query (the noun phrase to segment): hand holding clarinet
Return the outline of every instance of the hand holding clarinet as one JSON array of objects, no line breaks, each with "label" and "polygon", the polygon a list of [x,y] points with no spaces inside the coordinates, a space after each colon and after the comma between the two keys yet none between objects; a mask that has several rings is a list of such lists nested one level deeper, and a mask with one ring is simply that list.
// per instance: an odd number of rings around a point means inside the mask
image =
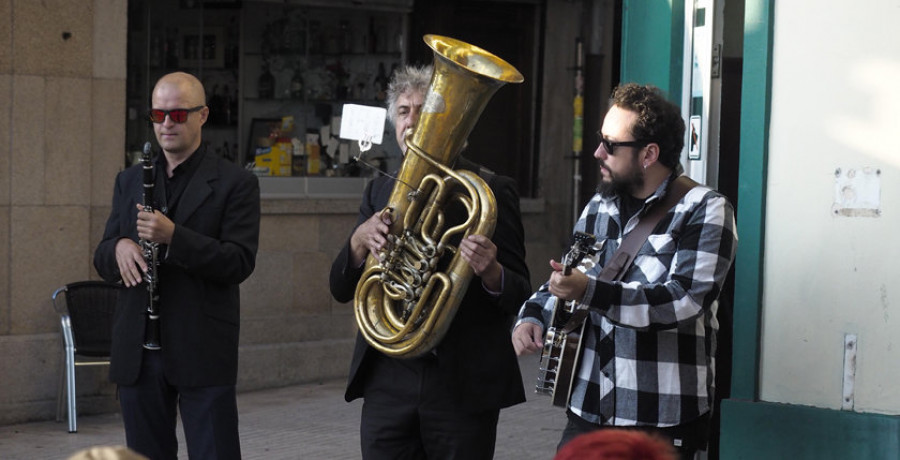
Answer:
[{"label": "hand holding clarinet", "polygon": [[[145,168],[144,173],[144,195],[142,199],[142,204],[138,204],[137,227],[138,237],[143,241],[160,244],[170,244],[175,224],[163,214],[153,209],[153,188],[147,189],[147,180],[151,180],[150,185],[154,185],[153,181],[152,163],[148,163],[150,159],[150,143],[146,142],[142,159],[142,164]],[[116,245],[116,259],[122,281],[126,287],[133,287],[143,283],[148,269],[148,265],[141,248],[136,242],[127,238],[121,238]],[[145,155],[148,162],[143,161]]]},{"label": "hand holding clarinet", "polygon": [[[127,238],[121,238],[116,246],[116,252],[117,262],[123,283],[127,287],[137,286],[144,281],[144,275],[147,271],[148,267],[140,246],[132,240]],[[163,214],[157,211],[145,211],[143,204],[138,204],[137,228],[139,238],[145,241],[160,244],[169,244],[174,230],[174,223]]]}]

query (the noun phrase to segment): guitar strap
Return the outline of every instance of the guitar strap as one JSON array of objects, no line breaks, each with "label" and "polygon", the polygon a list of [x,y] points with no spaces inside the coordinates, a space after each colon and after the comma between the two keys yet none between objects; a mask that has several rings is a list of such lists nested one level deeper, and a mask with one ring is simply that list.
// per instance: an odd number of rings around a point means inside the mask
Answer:
[{"label": "guitar strap", "polygon": [[[632,263],[639,249],[647,239],[655,227],[667,212],[679,202],[684,195],[698,184],[687,176],[683,175],[676,178],[670,185],[667,194],[650,209],[639,221],[636,227],[624,237],[622,242],[616,251],[601,271],[597,280],[608,282],[613,281],[620,281]],[[581,326],[589,312],[589,307],[581,305],[577,308],[561,330],[565,334],[570,333]]]}]

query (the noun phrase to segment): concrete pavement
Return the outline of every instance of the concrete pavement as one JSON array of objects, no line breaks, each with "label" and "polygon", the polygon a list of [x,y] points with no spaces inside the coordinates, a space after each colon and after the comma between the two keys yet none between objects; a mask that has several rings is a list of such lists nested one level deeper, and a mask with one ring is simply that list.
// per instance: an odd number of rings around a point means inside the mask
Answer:
[{"label": "concrete pavement", "polygon": [[[238,395],[241,441],[243,458],[273,460],[314,459],[359,459],[359,419],[362,402],[358,400],[348,404],[343,400],[344,380],[326,382],[244,393]],[[119,413],[78,417],[78,433],[67,434],[67,423],[52,421],[0,426],[0,460],[64,459],[83,448],[100,445],[124,445],[124,433]],[[553,407],[548,397],[536,395],[533,391],[539,359],[532,355],[520,360],[528,402],[501,411],[495,459],[552,459],[565,421],[562,408]],[[179,429],[180,459],[187,459],[183,437]]]}]

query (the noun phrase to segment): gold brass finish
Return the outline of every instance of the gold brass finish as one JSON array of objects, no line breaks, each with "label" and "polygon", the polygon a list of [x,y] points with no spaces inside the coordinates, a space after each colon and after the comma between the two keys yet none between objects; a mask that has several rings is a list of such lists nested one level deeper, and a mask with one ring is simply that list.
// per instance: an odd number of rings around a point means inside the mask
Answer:
[{"label": "gold brass finish", "polygon": [[[492,237],[497,214],[495,197],[485,181],[474,172],[452,169],[474,126],[492,95],[505,83],[522,83],[523,77],[514,67],[489,52],[455,39],[436,35],[425,35],[424,40],[434,52],[434,71],[415,130],[406,136],[407,152],[387,205],[381,212],[390,213],[393,219],[388,237],[389,247],[379,255],[380,261],[370,254],[355,293],[354,306],[359,330],[370,345],[386,355],[401,358],[417,357],[429,352],[441,341],[453,319],[473,275],[472,269],[450,242],[454,238],[477,234]],[[446,229],[444,210],[454,201],[462,204],[469,214],[464,222]]]}]

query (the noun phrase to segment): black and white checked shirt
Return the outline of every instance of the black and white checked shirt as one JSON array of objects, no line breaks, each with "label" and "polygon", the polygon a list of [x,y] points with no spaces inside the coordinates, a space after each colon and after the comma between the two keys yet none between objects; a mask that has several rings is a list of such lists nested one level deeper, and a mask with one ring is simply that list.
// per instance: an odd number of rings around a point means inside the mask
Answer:
[{"label": "black and white checked shirt", "polygon": [[[583,347],[569,406],[570,412],[594,424],[625,426],[673,426],[688,422],[709,411],[713,400],[717,322],[717,299],[735,255],[737,241],[733,207],[723,195],[705,186],[693,188],[661,221],[642,246],[621,282],[603,282],[596,279],[603,265],[617,249],[623,238],[618,197],[596,194],[584,209],[574,229],[596,235],[598,253],[583,260],[578,268],[588,275],[589,283],[581,304],[591,307],[582,342]],[[519,322],[534,322],[546,327],[550,324],[554,303],[546,282],[520,309]],[[660,199],[673,175],[646,200],[644,208],[627,222],[624,233],[631,231],[650,204]]]}]

